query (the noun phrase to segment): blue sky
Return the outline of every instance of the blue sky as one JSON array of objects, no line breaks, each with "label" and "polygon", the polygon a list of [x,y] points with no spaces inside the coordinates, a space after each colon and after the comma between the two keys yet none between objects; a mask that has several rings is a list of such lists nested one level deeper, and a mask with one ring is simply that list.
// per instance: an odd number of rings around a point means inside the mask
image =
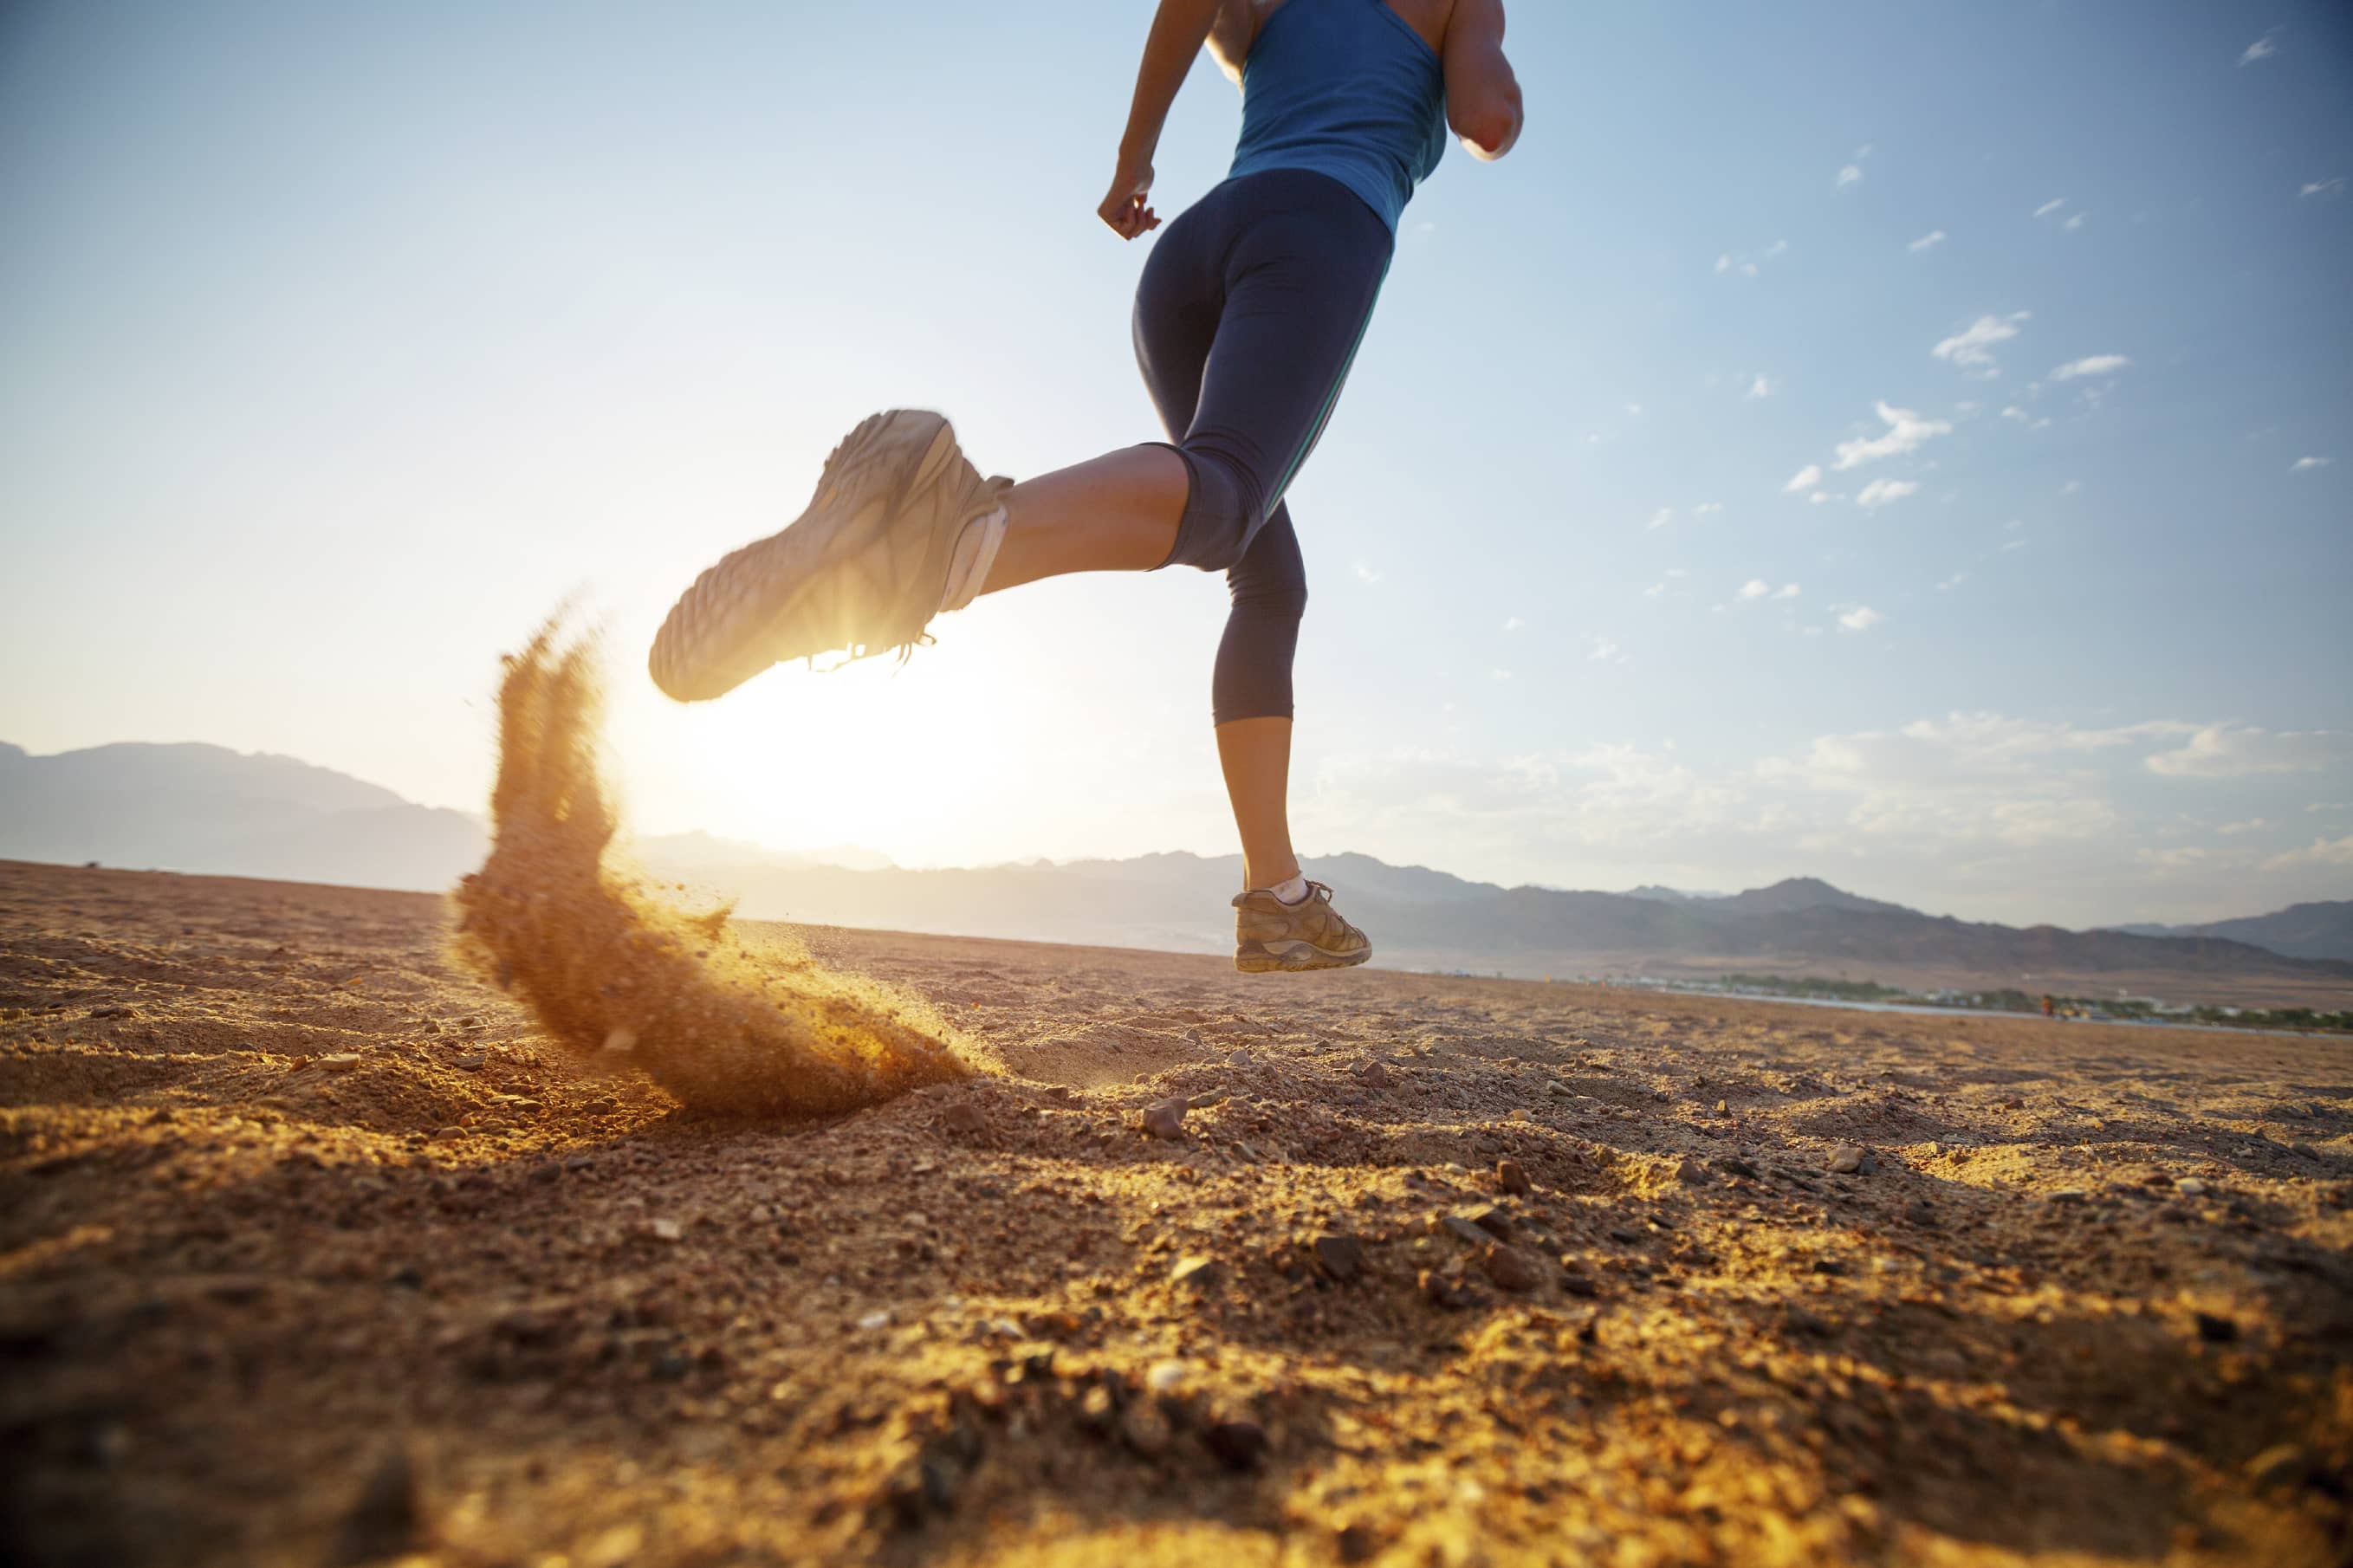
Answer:
[{"label": "blue sky", "polygon": [[[1514,7],[1511,46],[1530,104],[1522,147],[1493,168],[1453,152],[1409,210],[1383,302],[1330,432],[1293,490],[1314,591],[1302,647],[1294,825],[1308,855],[1353,848],[1512,883],[1736,887],[1799,872],[1973,919],[2203,919],[2353,889],[2353,30],[2340,6],[2106,3],[1737,7],[1632,2]],[[945,408],[985,468],[1021,476],[1156,434],[1127,348],[1126,311],[1142,256],[1095,221],[1149,7],[1071,2],[1007,10],[913,3],[867,5],[16,5],[0,28],[0,519],[14,591],[0,632],[0,736],[44,752],[119,739],[196,740],[301,755],[446,805],[481,802],[496,655],[569,595],[615,646],[614,753],[638,822],[801,846],[859,841],[915,864],[1231,847],[1206,717],[1223,585],[1198,574],[1066,580],[982,602],[902,671],[776,672],[718,705],[674,710],[646,687],[640,649],[671,597],[710,558],[790,519],[839,433],[877,405]],[[1155,199],[1172,213],[1223,173],[1239,101],[1205,61],[1171,118]]]}]

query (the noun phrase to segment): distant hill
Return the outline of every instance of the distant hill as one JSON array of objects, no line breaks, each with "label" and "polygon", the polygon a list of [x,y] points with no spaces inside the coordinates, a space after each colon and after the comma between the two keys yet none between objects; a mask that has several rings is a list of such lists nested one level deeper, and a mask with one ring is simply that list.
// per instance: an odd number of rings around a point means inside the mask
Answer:
[{"label": "distant hill", "polygon": [[[1958,921],[1857,896],[1814,879],[1796,879],[1721,899],[1672,902],[1622,894],[1497,887],[1349,855],[1317,858],[1312,870],[1341,889],[1347,913],[1375,935],[1379,963],[1533,976],[1615,973],[1694,976],[1739,970],[1875,975],[1962,988],[2115,992],[2235,1002],[2353,994],[2353,965],[2289,958],[2247,943]],[[751,918],[1201,952],[1221,952],[1231,940],[1223,907],[1241,881],[1240,858],[1160,854],[1127,860],[860,873],[820,867],[755,871],[712,884]]]},{"label": "distant hill", "polygon": [[2134,935],[2182,938],[2218,938],[2253,944],[2291,957],[2353,962],[2353,900],[2304,902],[2267,915],[2232,919],[2196,926],[2131,925],[2113,929]]},{"label": "distant hill", "polygon": [[487,844],[480,823],[467,814],[417,805],[382,787],[289,757],[198,744],[122,743],[37,757],[9,745],[0,754],[0,858],[222,873],[410,889],[443,889],[480,862]]},{"label": "distant hill", "polygon": [[[1727,895],[1691,894],[1651,886],[1623,894],[1493,884],[1351,853],[1317,858],[1311,870],[1342,889],[1345,910],[1375,935],[1380,963],[1542,976],[1609,973],[1698,976],[1736,970],[1829,973],[1974,988],[2127,990],[2186,1000],[2295,1002],[2353,990],[2348,904],[2317,904],[2186,931],[2028,930],[1933,916],[1803,877]],[[293,759],[201,745],[119,744],[42,757],[0,744],[0,857],[435,890],[478,866],[486,847],[482,822],[469,814],[419,806],[372,784]],[[907,870],[873,852],[847,847],[795,855],[697,833],[644,839],[633,847],[649,870],[711,897],[733,900],[746,918],[1212,952],[1231,942],[1228,900],[1241,882],[1240,858],[1166,852],[1119,860],[1041,861],[966,869]]]}]

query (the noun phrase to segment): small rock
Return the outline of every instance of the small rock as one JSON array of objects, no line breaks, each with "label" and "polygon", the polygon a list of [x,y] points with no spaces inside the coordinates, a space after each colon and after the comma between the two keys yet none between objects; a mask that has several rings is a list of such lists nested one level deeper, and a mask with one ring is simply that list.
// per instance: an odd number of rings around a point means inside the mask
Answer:
[{"label": "small rock", "polygon": [[1678,1164],[1675,1173],[1678,1182],[1687,1185],[1697,1185],[1704,1182],[1707,1174],[1706,1169],[1698,1160],[1687,1157]]},{"label": "small rock", "polygon": [[1833,1173],[1850,1174],[1862,1173],[1867,1158],[1866,1152],[1858,1146],[1850,1144],[1838,1146],[1831,1151],[1826,1162],[1826,1168]]},{"label": "small rock", "polygon": [[858,1329],[861,1331],[871,1332],[889,1326],[892,1320],[892,1314],[888,1309],[871,1310],[856,1320]]},{"label": "small rock", "polygon": [[1435,1307],[1450,1310],[1466,1305],[1468,1296],[1461,1283],[1436,1270],[1423,1269],[1418,1275],[1417,1287],[1420,1294]]},{"label": "small rock", "polygon": [[1212,1108],[1225,1101],[1229,1097],[1228,1091],[1222,1089],[1218,1089],[1201,1092],[1191,1097],[1185,1102],[1188,1110],[1198,1110]]},{"label": "small rock", "polygon": [[1612,1227],[1606,1232],[1609,1238],[1622,1245],[1639,1245],[1644,1238],[1639,1234],[1624,1227]]},{"label": "small rock", "polygon": [[1180,1360],[1169,1359],[1155,1363],[1147,1370],[1145,1380],[1146,1389],[1155,1394],[1166,1394],[1175,1390],[1185,1379],[1190,1370],[1187,1363]]},{"label": "small rock", "polygon": [[1493,1239],[1489,1234],[1464,1215],[1447,1215],[1440,1221],[1441,1227],[1458,1239],[1476,1247],[1483,1247]]},{"label": "small rock", "polygon": [[1729,1116],[1730,1112],[1727,1100],[1720,1098],[1715,1108],[1715,1114],[1719,1116]]},{"label": "small rock", "polygon": [[2182,1177],[2173,1183],[2175,1191],[2184,1196],[2198,1197],[2208,1195],[2211,1190],[2211,1184],[2202,1179],[2192,1177]]},{"label": "small rock", "polygon": [[1490,1205],[1472,1212],[1467,1216],[1472,1224],[1499,1241],[1510,1241],[1514,1234],[1514,1225],[1511,1216],[1499,1208]]},{"label": "small rock", "polygon": [[1261,1461],[1269,1447],[1266,1432],[1257,1423],[1247,1420],[1232,1420],[1216,1423],[1202,1432],[1202,1440],[1214,1457],[1229,1470],[1244,1471],[1255,1468]]},{"label": "small rock", "polygon": [[2073,1205],[2084,1204],[2088,1194],[2084,1188],[2065,1188],[2052,1191],[2047,1195],[2048,1201],[2055,1205]]},{"label": "small rock", "polygon": [[1598,1285],[1590,1277],[1576,1272],[1564,1272],[1560,1278],[1561,1287],[1566,1293],[1576,1297],[1590,1299],[1598,1295]]},{"label": "small rock", "polygon": [[1181,1258],[1170,1271],[1169,1281],[1174,1286],[1205,1289],[1214,1285],[1220,1276],[1220,1266],[1215,1258],[1200,1255],[1189,1255]]},{"label": "small rock", "polygon": [[1183,1124],[1188,1107],[1183,1100],[1170,1100],[1153,1104],[1144,1111],[1142,1121],[1143,1130],[1153,1138],[1172,1141],[1183,1136]]},{"label": "small rock", "polygon": [[1507,1194],[1521,1195],[1529,1194],[1533,1190],[1533,1184],[1517,1161],[1508,1158],[1498,1160],[1495,1174],[1500,1190]]},{"label": "small rock", "polygon": [[461,1138],[464,1134],[464,1129],[454,1124],[438,1129],[432,1136],[438,1141],[452,1141]]},{"label": "small rock", "polygon": [[1254,1065],[1254,1058],[1247,1049],[1238,1047],[1230,1055],[1228,1059],[1229,1066],[1236,1068],[1246,1068]]},{"label": "small rock", "polygon": [[1360,1081],[1368,1088],[1379,1089],[1387,1087],[1390,1080],[1390,1074],[1386,1063],[1377,1059],[1366,1063],[1359,1069],[1357,1075]]},{"label": "small rock", "polygon": [[2235,1342],[2239,1336],[2239,1325],[2232,1319],[2201,1311],[2195,1315],[2196,1327],[2200,1340],[2210,1343],[2228,1343]]},{"label": "small rock", "polygon": [[1999,1102],[2000,1109],[2007,1110],[2023,1110],[2025,1101],[2020,1097],[2009,1097]]},{"label": "small rock", "polygon": [[647,1234],[653,1239],[665,1242],[675,1243],[682,1240],[684,1232],[681,1223],[674,1217],[660,1216],[650,1219],[647,1225]]},{"label": "small rock", "polygon": [[454,1059],[453,1065],[460,1070],[472,1071],[480,1070],[485,1064],[486,1058],[480,1055],[460,1056]]},{"label": "small rock", "polygon": [[1362,1272],[1364,1251],[1362,1244],[1354,1237],[1337,1235],[1321,1235],[1313,1239],[1312,1247],[1319,1266],[1335,1280],[1345,1283],[1355,1279]]},{"label": "small rock", "polygon": [[978,1104],[969,1100],[961,1100],[948,1106],[940,1115],[939,1125],[943,1131],[960,1137],[968,1137],[983,1133],[988,1125],[987,1116]]},{"label": "small rock", "polygon": [[1502,1244],[1489,1247],[1482,1260],[1487,1277],[1502,1289],[1515,1293],[1525,1293],[1535,1289],[1540,1281],[1538,1271],[1523,1252]]},{"label": "small rock", "polygon": [[2243,1472],[2257,1487],[2269,1487],[2289,1483],[2302,1479],[2310,1469],[2304,1449],[2293,1443],[2281,1443],[2267,1448],[2253,1456],[2243,1468]]},{"label": "small rock", "polygon": [[1140,1458],[1155,1459],[1166,1454],[1173,1439],[1173,1430],[1167,1418],[1152,1401],[1137,1400],[1130,1403],[1121,1417],[1120,1434],[1123,1443]]},{"label": "small rock", "polygon": [[361,1064],[362,1059],[358,1055],[350,1053],[338,1053],[319,1057],[315,1064],[321,1070],[335,1073],[346,1073],[356,1069]]},{"label": "small rock", "polygon": [[1755,1166],[1748,1162],[1737,1156],[1719,1157],[1715,1163],[1715,1168],[1721,1173],[1728,1176],[1755,1179],[1758,1173]]}]

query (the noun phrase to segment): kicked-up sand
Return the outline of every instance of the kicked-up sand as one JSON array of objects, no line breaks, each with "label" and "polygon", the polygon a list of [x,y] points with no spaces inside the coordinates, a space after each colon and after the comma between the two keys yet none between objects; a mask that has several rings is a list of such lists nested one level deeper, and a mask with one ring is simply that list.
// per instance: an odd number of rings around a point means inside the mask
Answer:
[{"label": "kicked-up sand", "polygon": [[772,940],[753,952],[728,929],[724,909],[691,918],[617,862],[612,849],[618,821],[600,771],[601,685],[594,640],[561,644],[554,622],[505,663],[500,690],[499,763],[491,800],[492,847],[483,868],[465,877],[455,893],[457,955],[526,1003],[549,1034],[578,1053],[643,1068],[688,1107],[711,1112],[776,1116],[839,1114],[924,1085],[961,1079],[975,1069],[955,1049],[945,1024],[913,999],[821,966],[790,944]]},{"label": "kicked-up sand", "polygon": [[[1201,958],[870,933],[806,932],[817,958],[915,998],[990,1067],[861,1109],[749,1122],[690,1112],[626,1053],[584,1053],[515,996],[448,963],[443,900],[337,889],[10,864],[0,885],[0,1558],[30,1563],[882,1564],[2321,1564],[2346,1562],[2353,1409],[2353,1058],[2345,1040],[1853,1012],[1366,971],[1244,978]],[[784,932],[734,928],[754,969]]]}]

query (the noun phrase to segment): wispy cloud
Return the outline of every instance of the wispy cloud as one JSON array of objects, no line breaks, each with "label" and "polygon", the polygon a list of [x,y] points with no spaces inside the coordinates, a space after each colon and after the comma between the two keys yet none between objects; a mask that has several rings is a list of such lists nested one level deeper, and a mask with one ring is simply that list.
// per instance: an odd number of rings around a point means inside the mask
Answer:
[{"label": "wispy cloud", "polygon": [[2321,181],[2309,183],[2302,186],[2299,193],[2300,197],[2332,196],[2341,195],[2346,188],[2347,181],[2342,175]]},{"label": "wispy cloud", "polygon": [[1665,527],[1672,521],[1674,510],[1671,507],[1660,507],[1645,523],[1646,529],[1654,530]]},{"label": "wispy cloud", "polygon": [[1593,635],[1588,639],[1588,661],[1612,663],[1626,663],[1629,657],[1613,638],[1601,635]]},{"label": "wispy cloud", "polygon": [[1772,596],[1777,600],[1786,600],[1797,598],[1801,595],[1801,586],[1795,583],[1784,584]]},{"label": "wispy cloud", "polygon": [[2240,67],[2244,67],[2272,57],[2277,51],[2274,40],[2279,29],[2274,27],[2245,47],[2237,63]]},{"label": "wispy cloud", "polygon": [[1761,399],[1769,396],[1773,389],[1769,379],[1764,373],[1760,372],[1755,374],[1745,396],[1751,399]]},{"label": "wispy cloud", "polygon": [[1866,485],[1856,498],[1858,506],[1869,509],[1889,504],[1916,493],[1920,486],[1915,481],[1878,479]]},{"label": "wispy cloud", "polygon": [[2038,219],[2044,217],[2059,210],[2064,204],[2064,198],[2054,198],[2040,205],[2031,216]]},{"label": "wispy cloud", "polygon": [[1936,584],[1936,592],[1947,592],[1958,586],[1968,580],[1969,574],[1966,569],[1956,572],[1949,577]]},{"label": "wispy cloud", "polygon": [[1714,271],[1719,275],[1733,274],[1751,278],[1758,277],[1761,263],[1774,260],[1785,254],[1789,248],[1787,239],[1778,239],[1767,246],[1757,258],[1752,258],[1744,253],[1727,252],[1720,254],[1714,265]]},{"label": "wispy cloud", "polygon": [[1362,560],[1354,563],[1354,573],[1360,581],[1368,584],[1377,583],[1381,580],[1382,574]]},{"label": "wispy cloud", "polygon": [[2263,863],[2263,870],[2277,870],[2308,865],[2332,868],[2353,867],[2353,834],[2335,840],[2316,839],[2308,847],[2274,857]]},{"label": "wispy cloud", "polygon": [[1724,510],[1722,503],[1711,501],[1697,504],[1692,508],[1692,514],[1694,518],[1720,514]]},{"label": "wispy cloud", "polygon": [[1862,169],[1857,164],[1849,163],[1840,170],[1835,179],[1835,188],[1842,190],[1861,182],[1864,176]]},{"label": "wispy cloud", "polygon": [[1799,471],[1784,487],[1785,493],[1795,493],[1810,490],[1820,484],[1824,476],[1822,468],[1817,464],[1809,464]]},{"label": "wispy cloud", "polygon": [[2070,216],[2062,226],[2067,231],[2078,231],[2084,227],[2087,219],[2087,214],[2079,211]]},{"label": "wispy cloud", "polygon": [[2326,731],[2274,731],[2256,726],[2222,722],[2198,727],[2179,748],[2152,754],[2144,761],[2147,771],[2165,776],[2212,779],[2243,777],[2261,774],[2328,771],[2353,763],[2353,733]]},{"label": "wispy cloud", "polygon": [[1513,673],[1510,669],[1502,668],[1491,668],[1491,679],[1499,682],[1507,681],[1513,679]]},{"label": "wispy cloud", "polygon": [[2063,382],[2081,378],[2110,375],[2131,365],[2134,362],[2124,354],[2108,353],[2084,357],[2058,366],[2050,373],[2050,380]]},{"label": "wispy cloud", "polygon": [[1832,469],[1842,472],[1866,462],[1913,451],[1932,438],[1951,433],[1952,426],[1947,421],[1922,419],[1915,411],[1895,407],[1882,400],[1874,404],[1878,416],[1890,427],[1878,437],[1855,438],[1837,445]]},{"label": "wispy cloud", "polygon": [[2318,469],[2330,466],[2334,460],[2333,457],[2326,456],[2306,456],[2298,458],[2291,467],[2290,472],[2300,472]]},{"label": "wispy cloud", "polygon": [[2266,819],[2260,817],[2224,823],[2217,826],[2216,831],[2219,835],[2229,837],[2257,831],[2267,826]]},{"label": "wispy cloud", "polygon": [[2016,338],[2021,331],[2020,324],[2031,319],[2031,311],[2017,311],[2005,316],[1983,315],[1961,331],[1938,342],[1931,349],[1932,356],[1959,366],[1989,374],[1997,374],[1992,350],[1995,345]]},{"label": "wispy cloud", "polygon": [[1508,616],[1501,629],[1507,634],[1522,629],[1526,624],[1523,618],[1517,616]]},{"label": "wispy cloud", "polygon": [[1736,596],[1744,601],[1761,599],[1769,595],[1773,590],[1771,584],[1764,580],[1752,578],[1738,590]]},{"label": "wispy cloud", "polygon": [[1858,605],[1839,615],[1838,619],[1840,626],[1848,632],[1862,633],[1883,622],[1885,617],[1878,612],[1865,605]]},{"label": "wispy cloud", "polygon": [[1945,230],[1936,229],[1907,244],[1907,249],[1915,253],[1926,251],[1942,244],[1948,237]]}]

